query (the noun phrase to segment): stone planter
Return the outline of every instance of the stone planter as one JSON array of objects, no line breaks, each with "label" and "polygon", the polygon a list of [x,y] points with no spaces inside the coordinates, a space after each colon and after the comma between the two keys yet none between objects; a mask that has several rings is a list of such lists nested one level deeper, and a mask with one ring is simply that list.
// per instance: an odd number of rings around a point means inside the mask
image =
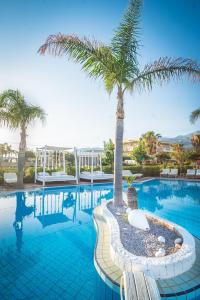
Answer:
[{"label": "stone planter", "polygon": [[127,194],[127,203],[128,207],[132,209],[136,209],[138,208],[137,197],[137,193],[135,188],[131,186],[132,187],[128,187]]},{"label": "stone planter", "polygon": [[195,242],[193,236],[186,230],[180,226],[176,224],[169,222],[154,215],[149,213],[145,215],[156,218],[165,224],[173,229],[177,230],[182,237],[183,241],[182,245],[179,250],[175,253],[162,257],[151,257],[137,256],[131,253],[124,248],[121,242],[120,237],[120,231],[118,223],[116,219],[107,207],[107,203],[103,203],[102,206],[103,217],[104,217],[109,228],[110,234],[110,254],[113,261],[121,270],[131,272],[137,271],[141,271],[150,276],[156,279],[165,279],[177,276],[189,270],[192,266],[196,258],[195,249]]}]

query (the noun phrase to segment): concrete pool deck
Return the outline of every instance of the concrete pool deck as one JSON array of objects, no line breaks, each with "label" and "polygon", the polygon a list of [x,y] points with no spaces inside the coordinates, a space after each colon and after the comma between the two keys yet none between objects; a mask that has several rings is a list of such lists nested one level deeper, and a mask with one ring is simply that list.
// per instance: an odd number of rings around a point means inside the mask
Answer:
[{"label": "concrete pool deck", "polygon": [[[97,270],[104,281],[109,280],[111,285],[120,285],[120,280],[122,276],[122,270],[117,267],[113,262],[110,255],[109,242],[110,236],[109,229],[104,218],[100,207],[96,207],[94,211],[94,217],[98,232],[95,254],[95,261]],[[169,279],[157,280],[157,284],[161,297],[165,299],[174,297],[183,296],[185,295],[185,299],[193,299],[191,298],[186,298],[186,294],[190,293],[190,296],[195,298],[200,291],[196,291],[200,288],[200,240],[195,237],[196,255],[196,260],[192,268],[188,271],[182,274],[175,277]]]},{"label": "concrete pool deck", "polygon": [[[36,183],[25,183],[23,188],[19,189],[14,184],[12,185],[0,185],[0,196],[2,196],[7,193],[11,192],[28,191],[32,191],[40,189],[42,189],[43,187],[42,184]],[[74,186],[74,187],[78,186],[93,185],[111,184],[114,182],[109,180],[99,181],[95,181],[93,184],[89,181],[85,181],[81,180],[77,185],[75,182],[64,182],[58,183],[60,182],[50,183],[46,183],[45,187],[43,188],[53,188],[53,187],[57,188],[62,187],[67,187]],[[136,184],[138,182],[146,182],[146,181],[154,179],[153,177],[145,177],[135,180]]]},{"label": "concrete pool deck", "polygon": [[[25,183],[23,188],[22,189],[18,189],[15,184],[8,185],[2,184],[0,184],[0,196],[1,194],[1,193],[10,192],[23,191],[40,189],[44,187],[41,185],[43,184],[35,183]],[[134,182],[138,183],[142,183],[147,181],[156,179],[159,180],[181,180],[195,182],[200,182],[200,178],[192,178],[180,177],[180,176],[175,178],[169,177],[161,177],[155,176],[157,177],[144,177],[136,179]],[[75,182],[63,182],[59,183],[59,182],[46,183],[45,187],[43,188],[55,187],[63,187],[74,186],[85,185],[89,185],[93,184],[89,181],[85,181],[81,180],[77,185]],[[113,183],[113,180],[108,180],[102,181],[98,180],[100,181],[96,181],[93,183],[94,185],[99,184],[109,184]]]}]

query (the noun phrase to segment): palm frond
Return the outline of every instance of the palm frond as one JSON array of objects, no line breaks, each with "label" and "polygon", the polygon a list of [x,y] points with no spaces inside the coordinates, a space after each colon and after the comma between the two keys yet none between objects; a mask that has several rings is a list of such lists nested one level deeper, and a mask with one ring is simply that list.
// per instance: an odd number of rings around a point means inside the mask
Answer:
[{"label": "palm frond", "polygon": [[141,89],[145,88],[151,90],[154,83],[156,83],[161,85],[166,82],[168,82],[172,79],[179,79],[185,76],[189,76],[189,79],[199,81],[200,79],[200,66],[194,61],[190,59],[164,57],[156,61],[151,64],[146,65],[137,77],[132,81],[131,85],[131,89],[137,88]]},{"label": "palm frond", "polygon": [[35,119],[39,119],[40,120],[44,123],[46,119],[46,114],[44,110],[39,106],[35,106],[33,105],[27,104],[25,108],[24,109],[24,120],[26,124],[34,123]]},{"label": "palm frond", "polygon": [[0,125],[5,126],[3,127],[8,127],[10,129],[15,129],[19,128],[20,124],[19,120],[16,118],[15,117],[12,112],[8,112],[0,109]]},{"label": "palm frond", "polygon": [[99,77],[103,78],[106,72],[114,72],[115,65],[115,61],[110,48],[108,46],[101,44],[95,40],[90,40],[85,37],[81,39],[75,35],[64,35],[60,33],[58,34],[49,36],[44,44],[39,48],[38,52],[41,54],[49,53],[57,56],[61,56],[66,55],[70,59],[77,63],[79,63],[82,65],[82,69],[87,72],[90,76],[95,78]]},{"label": "palm frond", "polygon": [[139,24],[140,12],[142,0],[130,0],[129,6],[123,18],[123,20],[117,29],[111,43],[112,47],[112,50],[115,54],[117,58],[120,62],[122,70],[126,72],[129,76],[136,73],[138,64],[137,59],[137,51],[139,44],[138,40],[139,36]]},{"label": "palm frond", "polygon": [[191,113],[190,117],[190,121],[193,125],[199,118],[200,120],[200,108],[199,108],[195,110]]},{"label": "palm frond", "polygon": [[13,90],[10,89],[6,90],[0,94],[0,124],[1,124],[10,128],[14,129],[18,128],[21,122],[21,117],[22,117],[21,113],[21,109],[23,106],[25,102],[24,98],[18,90]]},{"label": "palm frond", "polygon": [[33,121],[37,118],[44,122],[45,118],[45,113],[43,109],[41,107],[32,105],[26,102],[24,96],[17,90],[5,90],[4,92],[0,94],[0,124],[1,124],[10,128],[10,129],[14,129],[19,128],[22,124],[26,126],[26,127]]}]

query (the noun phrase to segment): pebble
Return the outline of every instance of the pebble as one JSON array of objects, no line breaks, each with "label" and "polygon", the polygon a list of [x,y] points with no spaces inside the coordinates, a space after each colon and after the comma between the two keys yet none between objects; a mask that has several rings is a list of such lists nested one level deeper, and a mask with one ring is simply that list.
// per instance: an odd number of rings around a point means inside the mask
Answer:
[{"label": "pebble", "polygon": [[179,238],[175,239],[174,243],[175,245],[180,244],[182,244],[183,241],[182,238]]},{"label": "pebble", "polygon": [[164,243],[165,243],[165,238],[163,236],[159,236],[158,239],[159,242]]},{"label": "pebble", "polygon": [[178,250],[174,243],[177,238],[180,238],[175,231],[171,230],[167,226],[162,226],[155,221],[154,223],[152,219],[148,219],[150,230],[148,231],[141,230],[135,227],[130,225],[129,222],[125,223],[124,218],[121,216],[126,213],[126,209],[124,206],[121,211],[121,215],[117,214],[119,212],[118,209],[111,204],[108,204],[108,208],[115,216],[120,228],[120,235],[121,241],[125,249],[135,255],[140,256],[151,257],[155,257],[155,253],[160,249],[161,245],[159,241],[158,242],[158,237],[161,236],[165,238],[165,242],[164,246],[165,254],[166,255],[173,253]]},{"label": "pebble", "polygon": [[161,257],[165,256],[165,250],[163,248],[159,248],[159,250],[155,253],[155,257]]}]

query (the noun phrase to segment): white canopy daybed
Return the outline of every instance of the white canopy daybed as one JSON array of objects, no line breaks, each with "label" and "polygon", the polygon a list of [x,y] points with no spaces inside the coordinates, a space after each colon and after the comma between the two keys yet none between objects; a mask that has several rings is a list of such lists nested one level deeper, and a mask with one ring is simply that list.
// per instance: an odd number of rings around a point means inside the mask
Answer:
[{"label": "white canopy daybed", "polygon": [[[35,182],[37,181],[42,182],[44,187],[46,182],[55,182],[76,181],[77,184],[78,182],[77,171],[77,160],[76,151],[74,148],[76,176],[68,175],[66,172],[66,165],[65,156],[66,152],[68,152],[73,149],[71,148],[70,148],[50,146],[46,146],[39,148],[36,149],[35,171]],[[59,169],[62,167],[63,171],[51,172],[51,174],[47,172],[46,173],[46,169],[51,170]],[[37,172],[38,167],[39,165],[42,167],[43,171],[41,172]]]},{"label": "white canopy daybed", "polygon": [[[79,167],[78,169],[79,173],[79,177],[80,179],[89,180],[93,183],[93,181],[100,180],[98,181],[106,180],[110,180],[114,178],[114,174],[107,174],[102,171],[102,161],[103,149],[99,148],[82,148],[77,150],[77,155],[79,163]],[[86,168],[86,167],[90,169],[92,171],[82,171],[81,173],[81,168]],[[94,168],[98,168],[101,170],[97,171],[94,171]]]}]

